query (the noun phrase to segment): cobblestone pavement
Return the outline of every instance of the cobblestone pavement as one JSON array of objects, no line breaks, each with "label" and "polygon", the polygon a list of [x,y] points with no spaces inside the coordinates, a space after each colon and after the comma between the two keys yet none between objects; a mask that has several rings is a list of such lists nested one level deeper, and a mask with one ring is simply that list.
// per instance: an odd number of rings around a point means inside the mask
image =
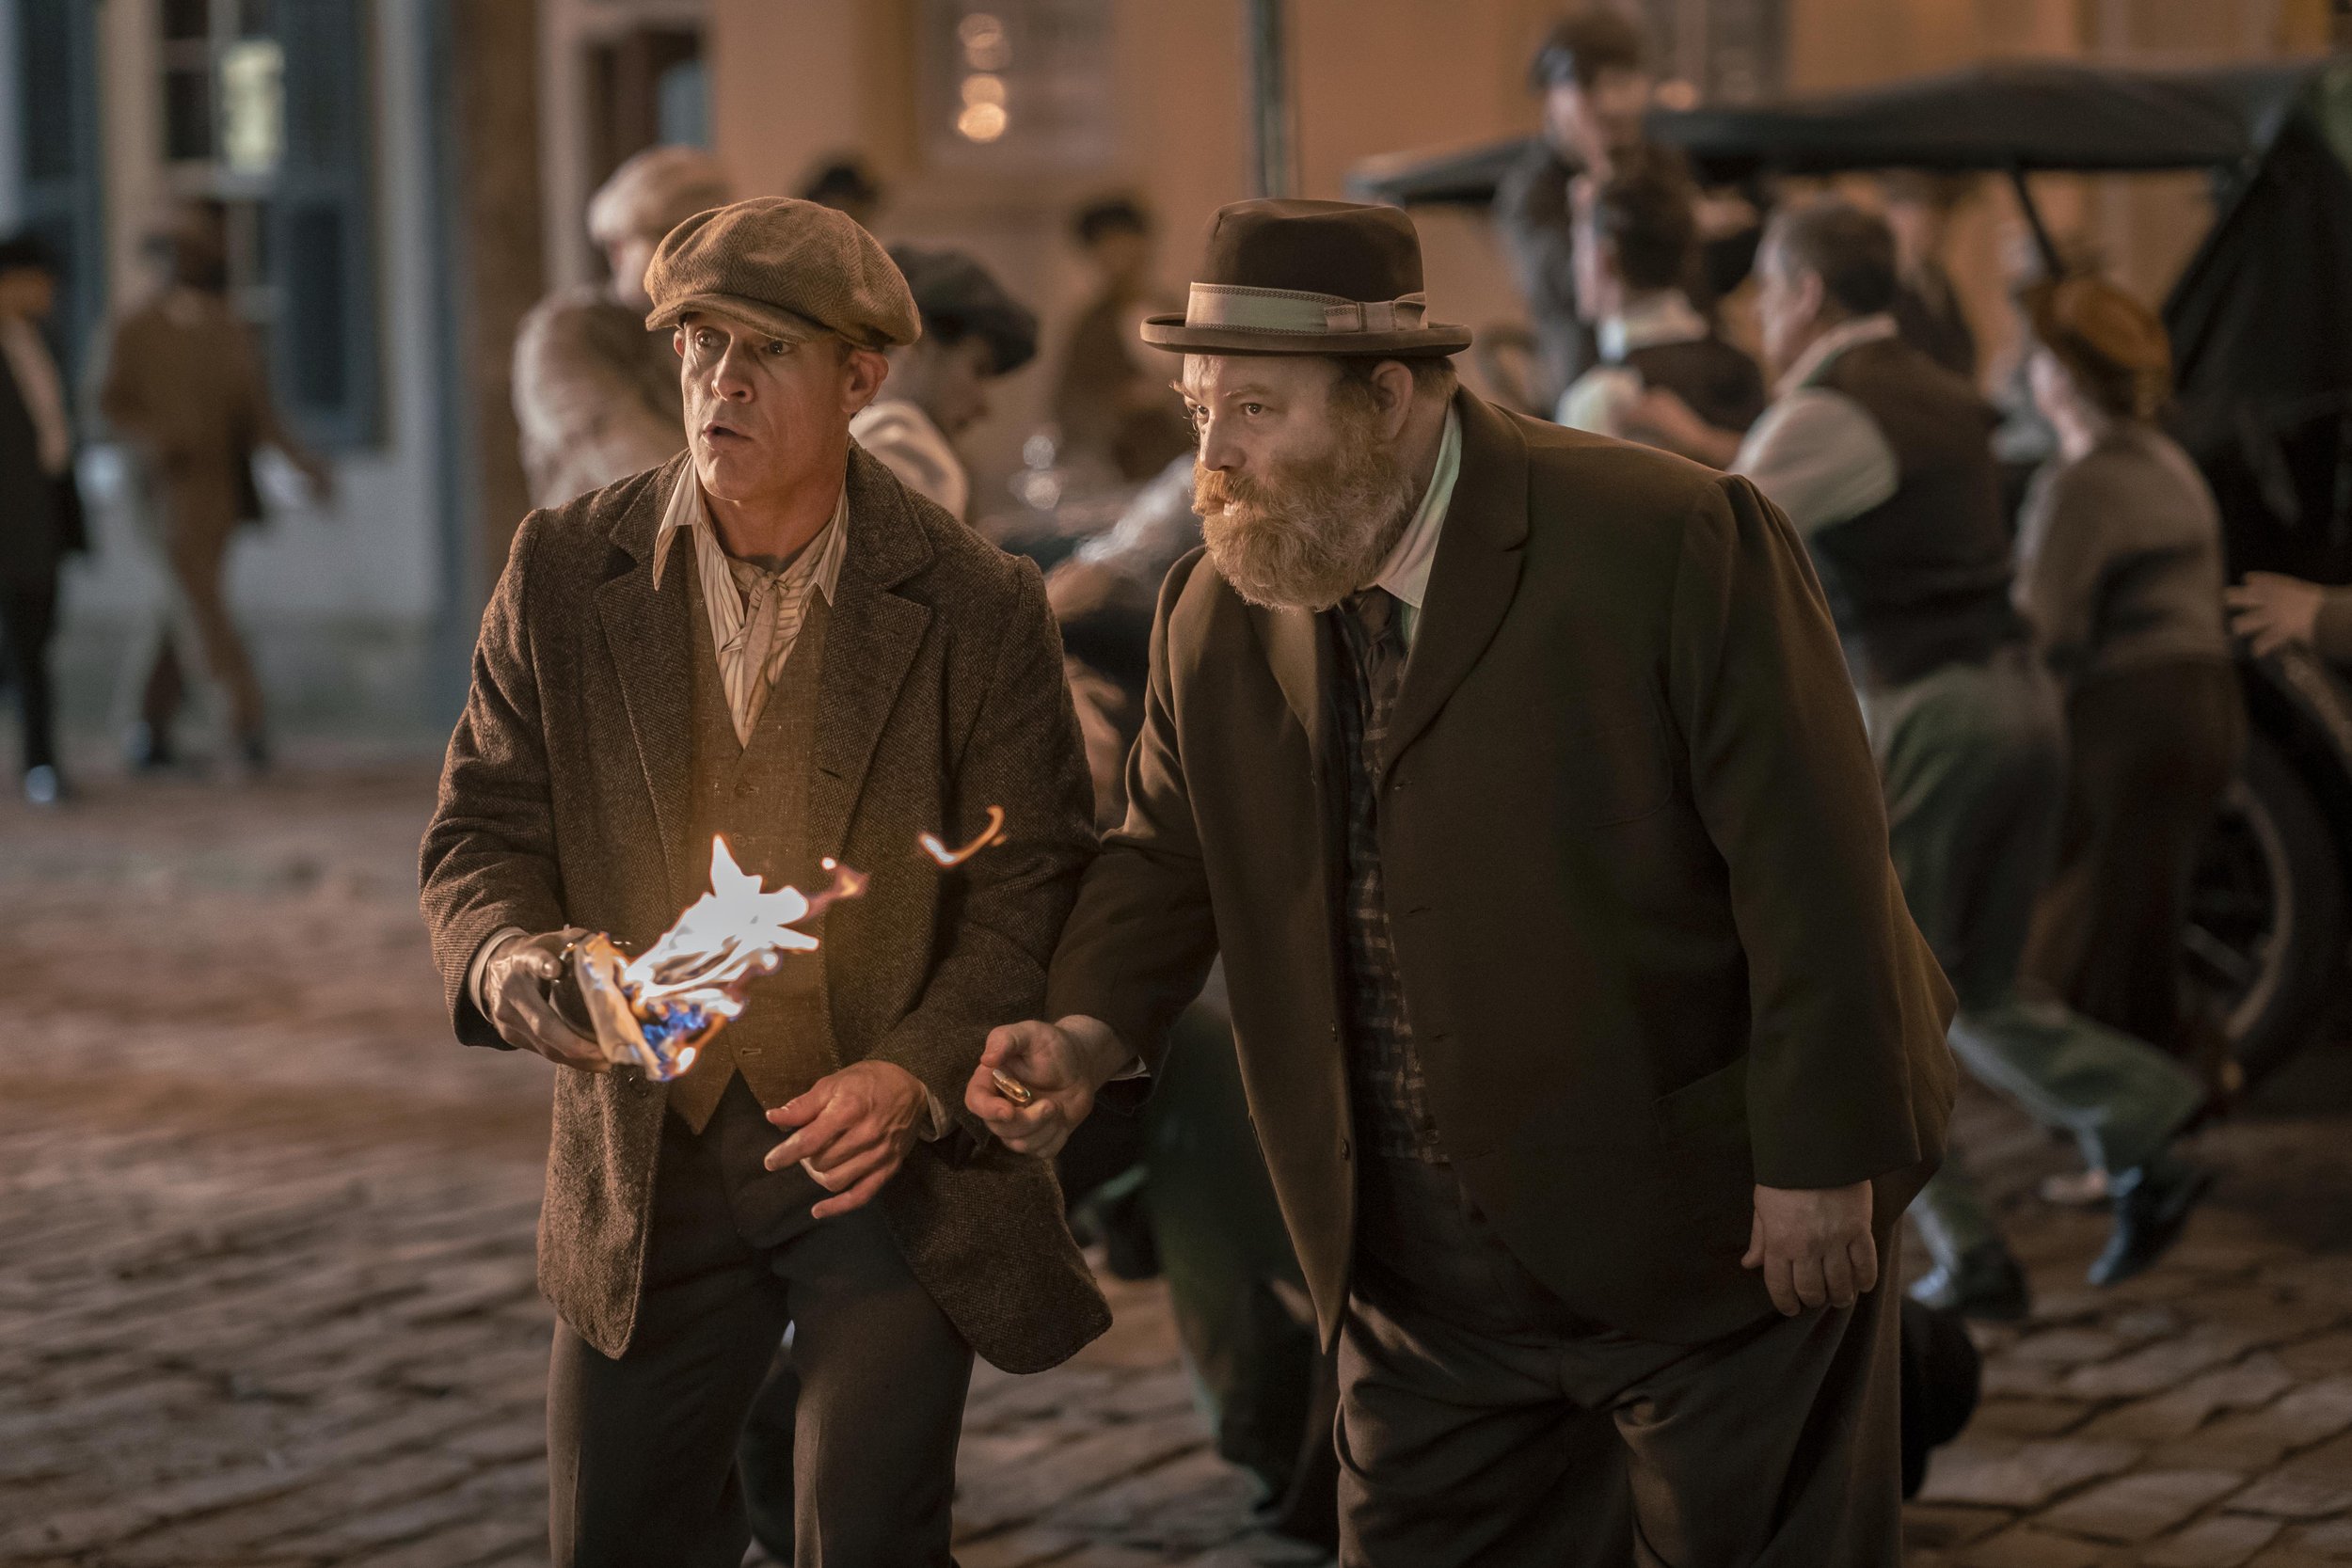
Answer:
[{"label": "cobblestone pavement", "polygon": [[[548,1319],[531,1284],[532,1232],[547,1128],[544,1067],[449,1043],[412,899],[412,852],[431,787],[429,765],[317,758],[253,789],[100,781],[78,809],[51,818],[0,803],[0,911],[10,945],[0,970],[0,1565],[440,1568],[544,1561],[542,1392]],[[1990,1107],[1971,1111],[1973,1148],[2008,1177],[2017,1237],[2043,1292],[2037,1320],[1991,1342],[1988,1402],[1972,1433],[1940,1456],[1913,1521],[1915,1563],[1961,1568],[2352,1562],[2352,1050],[2312,1061],[2266,1110],[2202,1140],[2226,1180],[2169,1267],[2105,1296],[2074,1289],[2104,1221],[2041,1207],[2025,1191],[2063,1154]],[[958,1554],[966,1568],[1297,1560],[1249,1528],[1247,1486],[1209,1452],[1155,1289],[1114,1286],[1117,1327],[1072,1365],[1038,1378],[977,1377],[961,1461]]]}]

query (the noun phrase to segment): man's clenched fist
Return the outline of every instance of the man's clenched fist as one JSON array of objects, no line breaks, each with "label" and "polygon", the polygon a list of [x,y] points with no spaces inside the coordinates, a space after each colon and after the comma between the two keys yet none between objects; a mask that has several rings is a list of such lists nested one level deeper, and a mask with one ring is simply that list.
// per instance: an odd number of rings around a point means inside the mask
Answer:
[{"label": "man's clenched fist", "polygon": [[[1055,1023],[1033,1021],[1000,1026],[989,1035],[980,1062],[966,1088],[966,1107],[1015,1151],[1051,1159],[1091,1111],[1096,1091],[1130,1060],[1108,1026],[1088,1017],[1071,1017]],[[1008,1097],[994,1081],[998,1070],[1031,1090],[1034,1098],[1025,1105]]]},{"label": "man's clenched fist", "polygon": [[518,1048],[534,1052],[561,1065],[596,1072],[609,1071],[610,1064],[594,1042],[578,1033],[554,1007],[547,987],[561,974],[560,954],[565,945],[584,932],[570,928],[533,936],[510,937],[485,961],[480,986],[483,1011],[503,1039]]}]

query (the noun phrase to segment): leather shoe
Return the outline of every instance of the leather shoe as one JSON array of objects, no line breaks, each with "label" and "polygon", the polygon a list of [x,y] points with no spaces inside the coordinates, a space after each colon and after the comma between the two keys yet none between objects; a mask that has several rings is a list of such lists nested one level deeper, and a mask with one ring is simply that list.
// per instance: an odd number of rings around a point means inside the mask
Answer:
[{"label": "leather shoe", "polygon": [[2117,1177],[2113,1183],[2114,1224],[2107,1245],[2088,1272],[2089,1282],[2095,1286],[2111,1286],[2148,1269],[2177,1240],[2192,1210],[2208,1193],[2214,1180],[2212,1173],[2168,1154],[2162,1154]]},{"label": "leather shoe", "polygon": [[1915,1283],[1908,1293],[1921,1304],[1976,1320],[2005,1323],[2024,1320],[2031,1310],[2030,1291],[2024,1271],[2004,1244],[1996,1241],[1967,1249],[1953,1264],[1939,1264]]}]

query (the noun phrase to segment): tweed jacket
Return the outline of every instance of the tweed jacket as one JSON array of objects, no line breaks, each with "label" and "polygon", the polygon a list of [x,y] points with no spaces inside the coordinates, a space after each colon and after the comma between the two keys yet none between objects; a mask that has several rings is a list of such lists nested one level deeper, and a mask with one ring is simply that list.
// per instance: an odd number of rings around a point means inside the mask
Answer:
[{"label": "tweed jacket", "polygon": [[[1939,1157],[1955,1076],[1944,1037],[1951,991],[1907,912],[1890,863],[1881,790],[1834,629],[1801,542],[1751,484],[1649,450],[1509,415],[1462,393],[1462,461],[1378,773],[1378,842],[1398,964],[1439,1138],[1462,1182],[1520,1260],[1580,1314],[1653,1341],[1703,1343],[1772,1310],[1759,1276],[1741,1269],[1756,1184],[1818,1189],[1874,1179],[1883,1238]],[[1331,638],[1322,617],[1249,607],[1198,551],[1173,569],[1159,598],[1142,732],[1128,766],[1129,816],[1090,867],[1053,965],[1046,1016],[1093,1015],[1153,1063],[1168,1027],[1221,951],[1249,1106],[1326,1336],[1337,1334],[1350,1276],[1356,1157],[1336,976],[1342,761],[1333,755]]]},{"label": "tweed jacket", "polygon": [[[909,1069],[959,1119],[947,1137],[917,1146],[878,1200],[913,1269],[979,1355],[1011,1371],[1056,1365],[1108,1325],[1108,1312],[1069,1235],[1051,1167],[1003,1148],[962,1106],[989,1027],[1037,1011],[1048,957],[1093,845],[1089,778],[1039,573],[993,549],[853,447],[849,473],[849,535],[821,668],[810,803],[810,846],[870,875],[869,891],[829,914],[820,960],[834,1059],[885,1059]],[[422,904],[458,1038],[485,1047],[503,1043],[466,992],[467,967],[482,942],[504,927],[545,932],[572,924],[644,945],[707,887],[708,847],[684,843],[691,811],[690,562],[671,561],[657,591],[650,563],[661,510],[683,457],[525,520],[483,624],[469,703],[451,740],[437,810],[422,845]],[[627,1069],[601,1075],[557,1068],[548,1187],[540,1231],[540,1284],[565,1322],[606,1355],[625,1350],[636,1317],[665,1089]],[[990,804],[1005,808],[1008,841],[946,872],[918,853],[923,832],[963,843],[980,832]]]}]

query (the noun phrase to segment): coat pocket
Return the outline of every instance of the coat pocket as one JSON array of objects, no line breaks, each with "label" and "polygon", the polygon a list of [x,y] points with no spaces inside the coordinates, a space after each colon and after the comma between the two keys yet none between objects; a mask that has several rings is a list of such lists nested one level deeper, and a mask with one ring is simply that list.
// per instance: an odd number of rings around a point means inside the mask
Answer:
[{"label": "coat pocket", "polygon": [[1676,1208],[1697,1227],[1710,1248],[1746,1247],[1753,1212],[1754,1168],[1746,1103],[1747,1059],[1745,1055],[1653,1101],[1653,1119],[1661,1156],[1665,1184]]}]

